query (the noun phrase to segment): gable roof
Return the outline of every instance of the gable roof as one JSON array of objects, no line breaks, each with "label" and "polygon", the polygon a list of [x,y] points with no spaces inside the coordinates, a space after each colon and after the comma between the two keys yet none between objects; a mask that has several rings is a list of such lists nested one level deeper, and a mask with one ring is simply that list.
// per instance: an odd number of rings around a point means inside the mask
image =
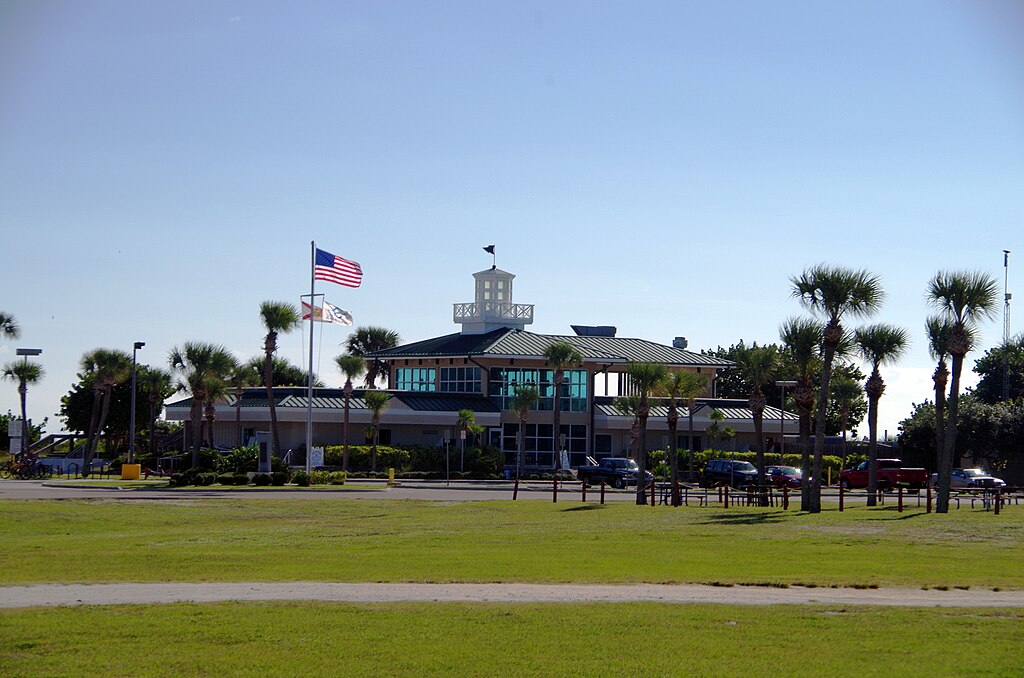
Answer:
[{"label": "gable roof", "polygon": [[563,342],[574,346],[584,357],[587,362],[623,363],[628,362],[653,362],[679,366],[710,367],[729,367],[734,364],[730,361],[677,348],[642,339],[612,337],[538,334],[524,330],[502,328],[484,334],[468,335],[457,333],[429,339],[375,352],[369,355],[374,358],[385,359],[460,356],[543,358],[544,349],[553,344]]},{"label": "gable roof", "polygon": [[[444,411],[456,412],[462,409],[468,409],[477,412],[500,412],[500,408],[490,399],[477,394],[397,391],[384,391],[411,410],[418,411]],[[307,388],[281,387],[274,389],[275,407],[306,409],[308,398]],[[339,410],[344,408],[344,393],[342,389],[328,388],[313,388],[312,409],[334,409]],[[238,406],[244,408],[267,408],[269,401],[264,387],[245,388]],[[354,390],[350,402],[350,410],[367,409],[364,398],[365,390]],[[166,408],[189,409],[192,403],[192,397],[166,404]],[[236,396],[232,393],[217,402],[219,406],[234,408],[236,404]]]},{"label": "gable roof", "polygon": [[[753,420],[753,413],[746,400],[738,399],[717,399],[697,398],[693,416],[706,417],[714,409],[720,410],[727,420]],[[615,405],[615,399],[610,397],[595,397],[595,411],[606,416],[619,417],[629,416],[621,413]],[[663,419],[667,417],[668,408],[663,399],[654,398],[651,402],[650,419]],[[766,406],[763,412],[763,420],[778,422],[783,413],[778,407]],[[689,416],[689,411],[685,403],[676,405],[680,418],[685,418]],[[787,422],[799,421],[799,415],[786,410],[784,417]]]}]

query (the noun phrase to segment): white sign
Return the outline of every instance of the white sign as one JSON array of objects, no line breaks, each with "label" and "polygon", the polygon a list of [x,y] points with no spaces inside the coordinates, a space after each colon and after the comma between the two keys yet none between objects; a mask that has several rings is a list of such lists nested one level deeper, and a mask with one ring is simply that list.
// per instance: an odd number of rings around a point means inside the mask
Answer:
[{"label": "white sign", "polygon": [[310,468],[323,467],[324,465],[324,448],[320,447],[313,447],[310,459]]},{"label": "white sign", "polygon": [[8,422],[8,435],[13,438],[22,438],[22,419],[15,419]]},{"label": "white sign", "polygon": [[22,439],[19,437],[11,437],[9,444],[9,450],[12,455],[19,455],[22,450]]}]

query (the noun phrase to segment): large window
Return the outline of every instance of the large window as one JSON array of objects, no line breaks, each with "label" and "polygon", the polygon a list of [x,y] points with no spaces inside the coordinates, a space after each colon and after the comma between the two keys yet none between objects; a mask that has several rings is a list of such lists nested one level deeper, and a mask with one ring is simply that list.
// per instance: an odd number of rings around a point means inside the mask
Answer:
[{"label": "large window", "polygon": [[[555,445],[552,435],[553,424],[526,424],[525,432],[526,465],[552,468],[555,460],[553,452]],[[565,439],[565,448],[568,452],[571,467],[585,464],[587,441],[587,427],[583,425],[563,425],[559,426],[561,434]],[[506,464],[515,466],[518,447],[519,423],[504,423],[500,443],[505,454]]]},{"label": "large window", "polygon": [[440,369],[440,391],[458,393],[481,393],[481,371],[479,367],[449,367]]},{"label": "large window", "polygon": [[[537,388],[540,396],[536,409],[542,411],[552,411],[554,406],[554,396],[553,371],[548,369],[512,368],[491,368],[489,393],[502,409],[510,409],[510,403],[515,394],[517,385],[531,384]],[[586,370],[566,370],[559,400],[562,411],[585,412],[587,407],[588,378]]]},{"label": "large window", "polygon": [[419,391],[436,391],[435,380],[436,372],[435,368],[398,368],[396,371],[396,387],[398,390]]}]

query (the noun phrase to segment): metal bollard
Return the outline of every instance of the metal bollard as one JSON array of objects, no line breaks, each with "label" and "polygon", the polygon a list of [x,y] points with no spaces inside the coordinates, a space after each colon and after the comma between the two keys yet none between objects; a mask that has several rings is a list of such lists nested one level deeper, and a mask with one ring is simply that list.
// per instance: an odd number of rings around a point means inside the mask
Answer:
[{"label": "metal bollard", "polygon": [[557,503],[558,491],[558,480],[556,477],[553,481],[553,503]]},{"label": "metal bollard", "polygon": [[842,512],[844,511],[844,498],[845,492],[843,483],[839,485],[839,511]]},{"label": "metal bollard", "polygon": [[518,476],[515,480],[513,498],[514,501],[517,500],[518,491],[519,487],[519,480]]},{"label": "metal bollard", "polygon": [[898,489],[898,512],[901,513],[903,512],[904,504],[904,489],[902,485]]},{"label": "metal bollard", "polygon": [[932,490],[929,485],[926,492],[926,513],[932,513]]},{"label": "metal bollard", "polygon": [[606,483],[602,479],[600,487],[600,504],[605,504],[605,493]]}]

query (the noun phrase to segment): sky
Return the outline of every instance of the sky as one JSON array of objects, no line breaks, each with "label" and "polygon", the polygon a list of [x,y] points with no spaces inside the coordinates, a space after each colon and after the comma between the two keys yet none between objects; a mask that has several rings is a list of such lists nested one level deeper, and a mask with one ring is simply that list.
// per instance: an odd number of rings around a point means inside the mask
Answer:
[{"label": "sky", "polygon": [[[59,398],[71,388],[83,352],[146,342],[138,361],[165,367],[170,348],[189,340],[213,341],[246,358],[262,351],[261,300],[294,301],[310,290],[310,243],[361,264],[366,277],[358,290],[320,283],[327,300],[352,312],[357,323],[398,330],[403,343],[454,332],[452,303],[473,301],[472,274],[492,264],[480,247],[495,243],[498,266],[515,274],[515,302],[535,304],[534,332],[570,334],[569,324],[614,324],[620,336],[667,342],[684,335],[693,351],[744,342],[776,343],[781,322],[805,312],[791,294],[791,277],[820,262],[870,270],[883,280],[886,302],[872,322],[896,323],[910,331],[913,346],[902,362],[881,372],[887,384],[878,420],[891,437],[914,403],[930,398],[932,363],[924,336],[926,282],[939,270],[981,270],[1017,288],[1024,199],[1024,6],[1013,0],[575,2],[345,2],[7,0],[0,5],[0,310],[16,315],[22,337],[0,343],[0,362],[13,361],[16,347],[41,347],[46,378],[29,392],[29,417],[59,431]],[[314,357],[326,385],[342,385],[333,363],[349,330],[331,325],[315,336]],[[304,333],[280,338],[280,355],[305,363]],[[1002,341],[1002,312],[980,327],[982,349]],[[0,411],[19,409],[15,383],[0,384]]]}]

